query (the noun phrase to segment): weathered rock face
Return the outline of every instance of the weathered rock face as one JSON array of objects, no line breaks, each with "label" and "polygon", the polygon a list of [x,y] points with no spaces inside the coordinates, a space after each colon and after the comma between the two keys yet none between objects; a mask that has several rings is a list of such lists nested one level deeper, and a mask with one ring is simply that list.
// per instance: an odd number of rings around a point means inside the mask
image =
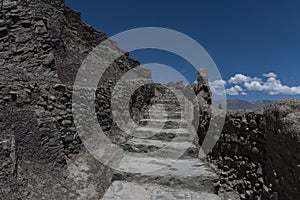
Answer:
[{"label": "weathered rock face", "polygon": [[261,198],[266,199],[266,196],[269,196],[269,188],[264,179],[263,165],[265,153],[264,147],[265,143],[264,123],[265,121],[262,111],[249,111],[247,112],[239,111],[227,113],[224,128],[217,144],[214,148],[211,157],[218,168],[221,169],[220,173],[221,183],[223,186],[220,190],[235,190],[239,192],[241,199],[254,199]]},{"label": "weathered rock face", "polygon": [[[1,163],[4,163],[0,171],[1,187],[1,197],[8,199],[17,199],[15,198],[28,199],[50,198],[57,199],[79,199],[75,196],[81,196],[82,199],[99,199],[109,185],[112,176],[111,170],[97,161],[84,149],[78,136],[73,122],[71,98],[71,87],[60,84],[51,85],[43,84],[19,84],[11,86],[1,85],[0,99],[2,100],[0,104],[1,111],[0,122]],[[99,123],[105,125],[105,121]],[[81,190],[81,188],[86,188],[86,190]]]},{"label": "weathered rock face", "polygon": [[268,181],[273,184],[273,188],[278,194],[279,199],[295,199],[299,198],[300,194],[300,126],[299,128],[300,120],[300,100],[285,100],[276,103],[267,109],[265,113],[266,119],[266,153],[265,170]]},{"label": "weathered rock face", "polygon": [[[56,134],[55,123],[40,123],[36,120],[35,113],[28,109],[21,109],[19,110],[6,110],[4,114],[1,115],[1,124],[5,126],[5,130],[1,129],[2,149],[5,150],[3,155],[8,155],[4,161],[1,171],[3,173],[1,177],[1,197],[9,199],[15,199],[19,198],[24,199],[35,196],[37,197],[38,193],[32,191],[37,190],[44,195],[55,190],[55,187],[61,187],[61,183],[57,180],[61,180],[60,176],[64,176],[64,171],[63,167],[66,161],[63,154],[58,135]],[[49,187],[49,191],[46,191],[45,187]],[[35,185],[33,187],[29,185]]]},{"label": "weathered rock face", "polygon": [[[1,70],[1,77],[7,77],[2,81],[11,82],[19,79],[25,81],[29,79],[44,82],[57,82],[58,76],[63,83],[71,83],[75,80],[76,73],[86,55],[96,46],[106,39],[106,35],[102,32],[96,30],[84,23],[80,19],[80,14],[65,6],[62,1],[33,0],[29,1],[25,0],[2,0],[0,24],[0,36],[1,56],[0,65],[3,70]],[[109,71],[119,75],[123,72],[139,64],[139,63],[130,59],[126,53],[120,60],[112,65]],[[113,78],[117,79],[117,76]]]},{"label": "weathered rock face", "polygon": [[264,110],[244,111],[234,111],[227,113],[225,125],[221,137],[210,156],[213,162],[220,169],[221,183],[224,184],[222,189],[227,190],[236,189],[240,194],[242,199],[255,199],[259,198],[266,199],[296,199],[300,196],[299,187],[299,150],[300,146],[299,133],[299,108],[300,104],[299,100],[284,100],[276,103]]},{"label": "weathered rock face", "polygon": [[[1,68],[3,68],[1,77],[7,77],[6,81],[11,82],[17,79],[20,79],[25,81],[29,79],[38,80],[43,80],[47,76],[46,80],[50,81],[54,81],[57,76],[57,72],[55,70],[55,56],[63,40],[63,28],[62,14],[63,8],[61,2],[54,7],[41,1],[29,1],[7,0],[2,0],[1,15],[1,28],[6,30],[0,39],[1,47]],[[11,80],[9,76],[15,77]]]},{"label": "weathered rock face", "polygon": [[[0,122],[0,164],[0,199],[100,199],[106,189],[110,184],[112,176],[111,170],[93,158],[82,145],[73,122],[72,109],[72,84],[83,59],[93,48],[106,38],[105,34],[83,23],[80,19],[80,14],[63,5],[63,0],[0,0],[0,107],[1,111]],[[109,67],[97,93],[96,109],[99,122],[107,131],[112,127],[111,111],[109,106],[111,90],[121,74],[138,65],[137,61],[131,60],[126,53]],[[122,142],[123,138],[118,135],[114,135],[116,143]]]}]

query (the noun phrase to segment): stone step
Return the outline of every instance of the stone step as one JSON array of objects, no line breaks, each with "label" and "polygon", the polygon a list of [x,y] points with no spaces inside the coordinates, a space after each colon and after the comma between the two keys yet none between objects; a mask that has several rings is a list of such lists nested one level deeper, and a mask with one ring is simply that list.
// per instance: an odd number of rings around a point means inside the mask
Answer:
[{"label": "stone step", "polygon": [[172,122],[182,123],[186,123],[188,122],[184,119],[141,119],[140,122],[159,122],[163,123]]},{"label": "stone step", "polygon": [[214,183],[218,181],[218,176],[213,172],[202,162],[198,159],[179,159],[181,160],[163,158],[147,157],[139,157],[129,156],[125,154],[124,158],[122,160],[119,165],[118,171],[114,172],[114,180],[119,180],[134,181],[140,183],[153,183],[162,185],[169,186],[180,189],[187,188],[195,191],[210,192],[214,192]]},{"label": "stone step", "polygon": [[[160,140],[156,140],[142,139],[134,138],[129,140],[123,145],[123,149],[128,152],[141,153],[148,153],[150,154],[146,156],[152,156],[168,158],[190,157],[197,158],[199,153],[198,149],[195,145],[190,142],[169,142]],[[183,155],[178,155],[181,154]]]},{"label": "stone step", "polygon": [[118,168],[119,170],[128,171],[133,174],[137,175],[156,176],[162,177],[170,175],[175,177],[176,176],[189,177],[194,176],[198,176],[209,177],[213,179],[217,177],[201,160],[196,158],[184,159],[174,159],[159,157],[141,157],[135,156],[138,154],[128,153],[124,153],[124,157],[120,163]]},{"label": "stone step", "polygon": [[180,102],[176,99],[158,99],[153,101],[156,103],[159,104],[171,104],[180,105]]},{"label": "stone step", "polygon": [[156,104],[152,107],[157,108],[157,111],[161,112],[161,109],[164,108],[164,110],[170,112],[170,111],[177,112],[181,112],[183,110],[183,106],[171,104],[158,103]]},{"label": "stone step", "polygon": [[211,193],[201,192],[198,193],[187,189],[175,189],[171,187],[168,187],[155,184],[141,184],[134,182],[118,181],[114,181],[104,195],[103,200],[222,200],[216,195]]},{"label": "stone step", "polygon": [[160,98],[156,98],[152,99],[152,102],[156,102],[156,103],[160,102],[169,103],[174,103],[172,102],[177,103],[180,101],[183,101],[184,99],[185,98],[170,97],[162,97]]},{"label": "stone step", "polygon": [[168,96],[168,94],[171,95],[178,94],[178,95],[182,94],[182,91],[178,89],[173,88],[172,90],[168,90],[166,93]]},{"label": "stone step", "polygon": [[159,119],[163,118],[167,119],[171,118],[169,119],[176,119],[180,118],[184,116],[184,112],[177,111],[173,112],[175,111],[168,111],[170,112],[164,111],[160,111],[153,110],[149,111],[147,115],[154,116],[151,118],[155,118]]},{"label": "stone step", "polygon": [[139,125],[144,126],[158,128],[166,128],[164,129],[173,128],[187,128],[188,126],[188,122],[186,120],[178,119],[143,119],[139,121]]},{"label": "stone step", "polygon": [[179,119],[184,117],[182,116],[184,116],[182,112],[168,112],[150,111],[152,112],[148,114],[150,115],[144,115],[145,119],[153,118],[156,119]]},{"label": "stone step", "polygon": [[168,129],[152,128],[144,127],[140,127],[136,129],[134,133],[134,136],[138,138],[145,138],[155,140],[170,141],[174,139],[176,136],[176,141],[192,141],[192,136],[187,129],[183,128],[177,129]]}]

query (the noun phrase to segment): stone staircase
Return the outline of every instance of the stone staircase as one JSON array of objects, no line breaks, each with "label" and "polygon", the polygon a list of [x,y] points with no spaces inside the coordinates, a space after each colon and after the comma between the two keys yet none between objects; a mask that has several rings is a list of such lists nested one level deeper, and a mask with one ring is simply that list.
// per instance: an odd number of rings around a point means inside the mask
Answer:
[{"label": "stone staircase", "polygon": [[195,136],[190,129],[189,121],[185,110],[186,106],[179,106],[185,101],[183,97],[178,101],[181,96],[176,94],[177,98],[172,93],[168,93],[161,96],[157,96],[154,100],[153,105],[149,110],[149,114],[140,121],[140,126],[134,131],[134,137],[128,140],[123,146],[125,155],[114,175],[114,181],[102,199],[105,200],[169,200],[185,199],[200,200],[219,200],[221,198],[215,194],[214,182],[218,180],[218,176],[207,167],[207,165],[198,158],[199,151],[199,147],[193,143]]}]

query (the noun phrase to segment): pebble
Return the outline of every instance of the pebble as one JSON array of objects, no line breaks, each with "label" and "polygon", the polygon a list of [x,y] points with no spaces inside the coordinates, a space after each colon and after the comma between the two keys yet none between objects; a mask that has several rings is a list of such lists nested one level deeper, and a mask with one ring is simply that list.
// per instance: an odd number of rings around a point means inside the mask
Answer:
[{"label": "pebble", "polygon": [[64,126],[72,125],[72,121],[68,120],[63,120],[62,123],[63,127]]},{"label": "pebble", "polygon": [[55,57],[53,53],[50,53],[46,58],[43,63],[45,65],[43,66],[50,67],[55,63]]},{"label": "pebble", "polygon": [[25,88],[24,90],[27,94],[31,94],[33,92],[29,89]]},{"label": "pebble", "polygon": [[49,99],[52,101],[55,101],[56,99],[56,97],[52,95],[50,97],[49,95]]},{"label": "pebble", "polygon": [[5,26],[5,24],[6,24],[4,19],[0,19],[0,27]]},{"label": "pebble", "polygon": [[258,148],[257,147],[253,147],[252,150],[252,151],[254,154],[258,154],[260,152]]}]

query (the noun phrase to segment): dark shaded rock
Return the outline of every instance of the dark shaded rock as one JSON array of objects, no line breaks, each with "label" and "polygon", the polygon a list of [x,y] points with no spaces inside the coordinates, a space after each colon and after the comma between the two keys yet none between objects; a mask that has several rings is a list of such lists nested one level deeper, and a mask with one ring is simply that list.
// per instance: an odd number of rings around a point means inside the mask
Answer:
[{"label": "dark shaded rock", "polygon": [[64,92],[66,90],[65,85],[61,84],[55,84],[53,88],[54,89],[58,91]]},{"label": "dark shaded rock", "polygon": [[2,38],[8,35],[8,29],[5,27],[0,27],[0,38]]},{"label": "dark shaded rock", "polygon": [[50,67],[54,65],[55,63],[55,58],[53,53],[50,53],[46,58],[43,63],[45,67]]}]

